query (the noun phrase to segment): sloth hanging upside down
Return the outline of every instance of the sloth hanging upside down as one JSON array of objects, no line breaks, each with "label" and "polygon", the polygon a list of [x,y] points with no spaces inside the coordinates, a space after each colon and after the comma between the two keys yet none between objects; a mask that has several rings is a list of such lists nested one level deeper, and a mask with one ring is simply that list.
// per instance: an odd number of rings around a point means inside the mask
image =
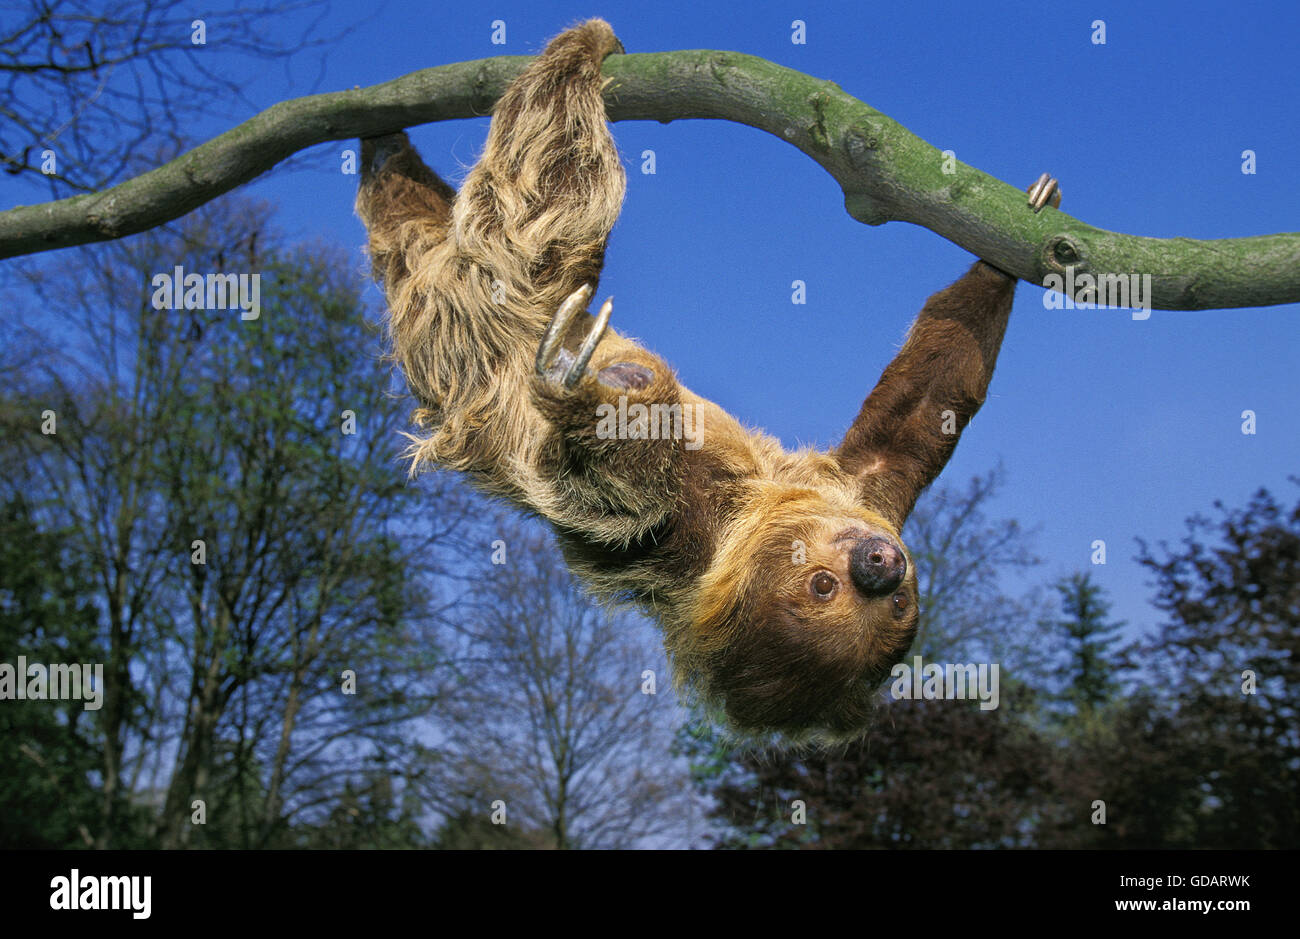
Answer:
[{"label": "sloth hanging upside down", "polygon": [[[608,327],[609,301],[594,319],[587,311],[624,193],[624,174],[604,116],[601,68],[605,56],[623,50],[608,24],[594,19],[561,35],[514,81],[496,105],[484,153],[457,194],[423,163],[403,133],[365,140],[357,210],[368,230],[373,270],[387,292],[393,352],[420,407],[414,418],[426,433],[412,449],[415,465],[434,464],[467,473],[479,487],[547,520],[573,569],[599,597],[637,602],[659,621],[676,674],[743,733],[781,732],[798,737],[844,738],[865,729],[879,686],[911,646],[918,618],[916,574],[899,533],[919,494],[939,473],[984,398],[1011,308],[1016,279],[981,261],[929,301],[836,450],[791,452],[683,387],[663,360]],[[1030,191],[1035,209],[1060,196],[1045,175]],[[695,418],[691,434],[681,433],[683,413]],[[625,426],[609,433],[616,409]]]}]

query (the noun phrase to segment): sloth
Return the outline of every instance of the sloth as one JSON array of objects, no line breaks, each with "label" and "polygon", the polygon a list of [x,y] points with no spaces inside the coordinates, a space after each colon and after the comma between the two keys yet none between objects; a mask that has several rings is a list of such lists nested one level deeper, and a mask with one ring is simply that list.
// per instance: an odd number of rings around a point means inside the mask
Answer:
[{"label": "sloth", "polygon": [[[637,604],[659,622],[675,677],[742,736],[778,733],[794,738],[847,739],[867,729],[882,684],[913,642],[918,620],[916,570],[899,534],[918,496],[947,463],[961,432],[984,400],[1011,308],[1017,279],[982,261],[929,300],[837,448],[790,451],[683,387],[665,361],[608,326],[612,302],[588,313],[626,182],[603,108],[601,63],[623,48],[607,22],[593,19],[556,37],[496,103],[484,151],[458,193],[426,166],[402,132],[363,140],[357,211],[366,228],[373,273],[385,291],[391,352],[416,400],[411,472],[430,464],[466,473],[478,488],[541,518],[553,529],[570,569],[601,599]],[[1044,174],[1030,190],[1031,206],[1060,203],[1055,183]]]}]

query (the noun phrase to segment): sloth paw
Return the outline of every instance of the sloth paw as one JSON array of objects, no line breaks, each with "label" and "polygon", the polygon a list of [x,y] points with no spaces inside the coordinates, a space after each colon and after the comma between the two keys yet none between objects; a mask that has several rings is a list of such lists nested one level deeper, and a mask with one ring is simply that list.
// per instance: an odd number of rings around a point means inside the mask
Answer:
[{"label": "sloth paw", "polygon": [[1039,213],[1044,206],[1049,204],[1058,209],[1061,201],[1061,193],[1057,180],[1045,172],[1026,190],[1029,197],[1028,204],[1032,207],[1035,213]]},{"label": "sloth paw", "polygon": [[649,386],[654,381],[654,371],[644,366],[629,362],[619,362],[601,369],[596,375],[597,380],[608,387],[620,389],[640,390]]},{"label": "sloth paw", "polygon": [[410,147],[409,140],[404,131],[391,134],[362,139],[361,165],[363,175],[368,177],[376,174],[382,169],[389,158]]},{"label": "sloth paw", "polygon": [[612,311],[612,298],[605,301],[576,355],[563,348],[563,341],[574,318],[583,313],[593,291],[591,285],[585,285],[568,296],[554,316],[539,346],[535,363],[537,374],[550,381],[561,384],[567,390],[573,389],[584,375],[588,364],[607,328]]}]

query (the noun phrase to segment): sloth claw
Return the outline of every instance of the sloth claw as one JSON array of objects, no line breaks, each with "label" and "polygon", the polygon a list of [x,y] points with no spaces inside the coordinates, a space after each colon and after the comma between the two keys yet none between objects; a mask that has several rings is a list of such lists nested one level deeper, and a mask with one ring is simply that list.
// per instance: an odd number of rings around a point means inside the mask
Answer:
[{"label": "sloth claw", "polygon": [[538,375],[545,377],[553,366],[567,366],[561,381],[565,389],[571,389],[577,385],[606,330],[612,313],[612,298],[605,301],[598,314],[595,323],[585,338],[578,352],[571,362],[566,362],[570,357],[562,347],[563,340],[573,319],[584,310],[593,291],[591,285],[584,285],[566,298],[553,318],[539,346],[535,364]]},{"label": "sloth claw", "polygon": [[598,313],[596,322],[585,339],[579,351],[573,364],[564,378],[564,384],[567,389],[575,386],[581,377],[597,346],[606,331],[612,312],[612,298],[608,298],[604,303]]},{"label": "sloth claw", "polygon": [[1037,214],[1043,207],[1050,203],[1054,207],[1059,207],[1061,196],[1058,182],[1047,173],[1043,173],[1027,190],[1029,199],[1028,203]]},{"label": "sloth claw", "polygon": [[553,317],[538,348],[535,365],[538,375],[544,375],[562,350],[561,344],[569,324],[576,313],[585,307],[592,292],[591,285],[584,285],[567,297]]}]

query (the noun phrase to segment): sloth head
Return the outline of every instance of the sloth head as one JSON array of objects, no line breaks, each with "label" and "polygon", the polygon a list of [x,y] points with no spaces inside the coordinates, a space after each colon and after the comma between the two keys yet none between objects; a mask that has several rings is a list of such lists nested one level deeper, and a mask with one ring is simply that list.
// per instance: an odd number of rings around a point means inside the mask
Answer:
[{"label": "sloth head", "polygon": [[813,490],[774,488],[753,498],[723,539],[702,582],[688,640],[687,664],[707,696],[721,703],[731,724],[744,733],[782,732],[794,737],[848,738],[866,728],[875,703],[877,689],[912,645],[918,622],[916,574],[898,534],[883,518],[859,507],[832,506]]}]

